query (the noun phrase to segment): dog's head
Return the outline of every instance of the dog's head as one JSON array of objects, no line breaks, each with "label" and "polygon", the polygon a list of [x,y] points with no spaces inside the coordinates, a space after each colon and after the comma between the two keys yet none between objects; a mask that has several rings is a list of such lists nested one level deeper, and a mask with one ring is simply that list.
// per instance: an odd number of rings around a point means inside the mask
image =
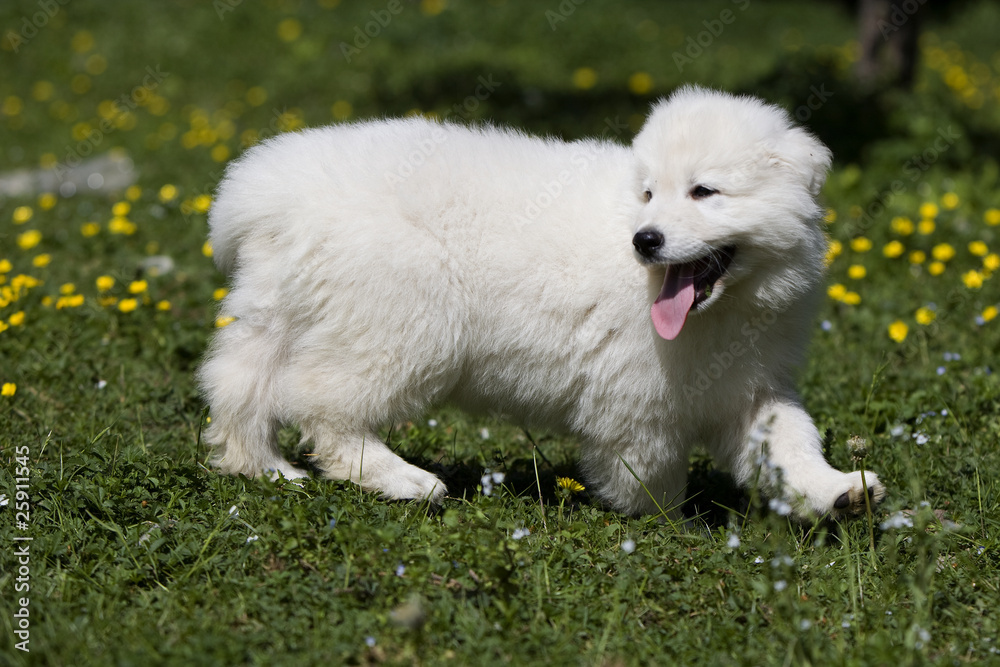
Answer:
[{"label": "dog's head", "polygon": [[665,271],[664,281],[651,309],[655,329],[665,339],[678,336],[690,312],[710,310],[725,294],[753,300],[760,307],[780,310],[817,285],[822,274],[825,239],[819,224],[821,212],[816,200],[830,166],[831,153],[820,141],[792,123],[786,111],[758,100],[687,86],[656,105],[633,144],[637,165],[634,193],[641,205],[632,240],[639,260],[655,271]]}]

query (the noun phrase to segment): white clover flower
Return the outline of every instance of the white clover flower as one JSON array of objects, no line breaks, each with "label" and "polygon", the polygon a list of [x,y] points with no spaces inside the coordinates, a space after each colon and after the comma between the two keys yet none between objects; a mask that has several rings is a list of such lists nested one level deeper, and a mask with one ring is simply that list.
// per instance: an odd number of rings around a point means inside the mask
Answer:
[{"label": "white clover flower", "polygon": [[634,540],[629,538],[622,543],[621,548],[626,554],[632,554],[636,548],[636,544]]},{"label": "white clover flower", "polygon": [[492,472],[492,482],[495,484],[502,484],[505,479],[505,473],[501,472]]},{"label": "white clover flower", "polygon": [[246,543],[250,543],[259,540],[259,536],[257,535],[252,535],[247,537],[246,542]]},{"label": "white clover flower", "polygon": [[480,436],[483,440],[487,440],[490,438],[490,434],[488,429],[484,427],[480,431]]},{"label": "white clover flower", "polygon": [[511,536],[513,540],[519,540],[525,537],[530,535],[530,530],[526,528],[521,527],[514,530]]},{"label": "white clover flower", "polygon": [[735,533],[730,533],[727,540],[727,547],[733,549],[739,548],[741,545],[741,540],[739,536]]},{"label": "white clover flower", "polygon": [[890,430],[890,434],[894,437],[899,437],[903,435],[905,431],[905,427],[902,425],[895,425]]},{"label": "white clover flower", "polygon": [[427,422],[428,426],[432,428],[436,427],[438,425],[438,421],[435,419],[429,419]]}]

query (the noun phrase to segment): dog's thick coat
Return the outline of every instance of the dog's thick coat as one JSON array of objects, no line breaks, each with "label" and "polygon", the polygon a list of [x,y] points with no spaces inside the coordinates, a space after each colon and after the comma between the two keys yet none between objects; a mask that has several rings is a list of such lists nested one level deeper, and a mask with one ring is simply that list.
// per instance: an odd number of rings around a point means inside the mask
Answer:
[{"label": "dog's thick coat", "polygon": [[[199,376],[213,416],[206,436],[222,471],[252,475],[271,470],[292,478],[305,474],[285,461],[276,445],[278,426],[297,423],[327,477],[357,482],[390,498],[442,498],[446,488],[437,477],[400,459],[377,437],[379,427],[420,416],[432,404],[450,401],[468,410],[498,412],[527,425],[571,432],[580,438],[584,473],[601,498],[621,512],[638,513],[676,506],[682,501],[690,450],[701,444],[744,485],[757,478],[804,516],[855,512],[864,507],[861,473],[841,473],[826,464],[819,434],[796,397],[792,375],[803,354],[822,276],[825,243],[815,199],[829,166],[829,151],[779,109],[753,99],[687,87],[657,105],[631,147],[600,141],[560,142],[490,127],[472,128],[417,119],[364,122],[281,135],[253,148],[228,168],[209,217],[217,265],[233,280],[222,310],[236,321],[219,330]],[[885,491],[870,471],[865,481],[876,501]]]}]

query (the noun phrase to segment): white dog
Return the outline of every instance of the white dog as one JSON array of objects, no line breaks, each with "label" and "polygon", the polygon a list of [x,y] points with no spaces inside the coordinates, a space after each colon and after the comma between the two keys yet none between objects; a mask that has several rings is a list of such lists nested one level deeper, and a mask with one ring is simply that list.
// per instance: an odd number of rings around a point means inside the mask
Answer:
[{"label": "white dog", "polygon": [[609,506],[626,513],[676,511],[684,497],[689,451],[701,444],[745,486],[759,480],[770,495],[789,501],[798,516],[857,513],[865,508],[864,487],[876,503],[885,492],[874,473],[841,473],[824,461],[820,435],[795,395],[792,370],[801,360],[820,288],[826,244],[816,199],[830,164],[830,151],[781,111],[758,100],[688,87],[656,105],[632,147],[594,140],[566,143],[491,127],[472,128],[417,119],[364,122],[283,134],[253,148],[228,168],[209,217],[217,264],[233,281],[222,311],[236,320],[218,332],[199,376],[213,414],[206,438],[215,448],[215,464],[227,473],[305,475],[282,458],[275,440],[281,424],[298,424],[327,478],[351,481],[391,498],[442,498],[447,489],[437,477],[400,459],[376,435],[380,427],[420,416],[429,406],[446,401],[473,411],[492,411],[530,425],[571,432],[580,439],[585,476]]}]

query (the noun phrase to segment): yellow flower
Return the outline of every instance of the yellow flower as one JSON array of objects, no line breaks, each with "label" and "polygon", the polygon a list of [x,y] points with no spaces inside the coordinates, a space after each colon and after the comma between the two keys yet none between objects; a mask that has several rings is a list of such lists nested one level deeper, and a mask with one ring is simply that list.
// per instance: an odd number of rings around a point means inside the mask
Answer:
[{"label": "yellow flower", "polygon": [[287,42],[292,42],[299,38],[302,32],[302,26],[301,22],[293,18],[288,18],[281,21],[278,25],[277,33],[281,40]]},{"label": "yellow flower", "polygon": [[42,238],[41,232],[37,230],[29,230],[22,233],[17,236],[17,245],[23,250],[29,250],[39,244]]},{"label": "yellow flower", "polygon": [[41,210],[50,210],[56,205],[57,199],[55,195],[51,193],[42,193],[38,199],[38,205]]},{"label": "yellow flower", "polygon": [[9,260],[3,258],[0,262],[0,273],[6,273],[12,270],[12,265]]},{"label": "yellow flower", "polygon": [[941,199],[942,205],[945,209],[950,210],[957,208],[960,202],[959,198],[957,194],[953,192],[948,192],[943,195]]},{"label": "yellow flower", "polygon": [[165,184],[159,189],[158,197],[162,203],[166,203],[175,199],[178,193],[176,186],[169,184]]},{"label": "yellow flower", "polygon": [[853,291],[849,291],[842,297],[841,301],[848,305],[857,305],[861,303],[861,297],[858,293]]},{"label": "yellow flower", "polygon": [[827,209],[823,219],[828,224],[834,223],[837,219],[837,211],[833,209]]},{"label": "yellow flower", "polygon": [[852,240],[850,244],[853,251],[860,253],[868,252],[872,247],[872,241],[865,237],[859,237]]},{"label": "yellow flower", "polygon": [[43,297],[41,301],[41,302],[44,307],[48,307],[52,305],[54,301],[53,297],[46,295],[48,296]]},{"label": "yellow flower", "polygon": [[920,307],[915,314],[915,318],[918,323],[922,325],[929,325],[936,317],[936,313],[932,310],[926,307]]},{"label": "yellow flower", "polygon": [[978,289],[982,287],[984,279],[983,274],[978,271],[971,270],[962,275],[963,282],[968,289]]},{"label": "yellow flower", "polygon": [[826,266],[828,266],[842,253],[843,245],[839,240],[829,240],[826,254],[824,260]]},{"label": "yellow flower", "polygon": [[236,317],[226,316],[219,316],[215,321],[215,326],[218,328],[224,327],[230,324],[235,321]]},{"label": "yellow flower", "polygon": [[199,213],[204,213],[208,211],[212,202],[212,198],[206,194],[202,194],[195,197],[192,202],[192,208]]},{"label": "yellow flower", "polygon": [[202,254],[207,257],[213,257],[213,249],[211,241],[205,241],[202,247]]},{"label": "yellow flower", "polygon": [[924,202],[919,208],[920,216],[925,219],[932,219],[936,217],[939,211],[938,206],[932,202]]},{"label": "yellow flower", "polygon": [[126,218],[121,216],[115,216],[108,222],[108,228],[111,233],[116,234],[131,235],[136,231],[137,226]]},{"label": "yellow flower", "polygon": [[848,270],[848,276],[852,279],[858,280],[864,278],[866,275],[866,269],[863,265],[855,264],[850,266]]},{"label": "yellow flower", "polygon": [[928,271],[931,275],[935,276],[939,275],[945,271],[946,265],[942,262],[938,261],[934,261],[928,265]]},{"label": "yellow flower", "polygon": [[891,226],[894,232],[900,235],[905,236],[912,234],[914,230],[914,223],[907,217],[897,216],[892,219]]},{"label": "yellow flower", "polygon": [[968,248],[971,254],[979,257],[983,257],[987,255],[989,251],[987,246],[984,242],[980,241],[974,241],[969,243]]},{"label": "yellow flower", "polygon": [[574,87],[584,90],[590,89],[596,84],[597,76],[596,71],[589,67],[581,67],[574,71],[572,75],[572,82]]},{"label": "yellow flower", "polygon": [[81,234],[85,237],[92,237],[97,235],[100,231],[100,225],[95,222],[86,222],[81,227]]},{"label": "yellow flower", "polygon": [[990,208],[985,211],[984,216],[984,221],[989,225],[993,226],[1000,225],[1000,209],[994,208]]},{"label": "yellow flower", "polygon": [[557,477],[557,484],[559,488],[566,489],[572,493],[578,493],[586,489],[583,485],[574,479],[566,477]]},{"label": "yellow flower", "polygon": [[47,266],[51,261],[51,257],[48,253],[35,256],[32,261],[33,266],[40,268]]},{"label": "yellow flower", "polygon": [[930,235],[935,231],[936,225],[933,219],[922,219],[918,225],[918,232],[922,235]]},{"label": "yellow flower", "polygon": [[649,93],[653,86],[653,79],[647,72],[636,72],[629,77],[628,82],[628,88],[633,94],[642,95]]},{"label": "yellow flower", "polygon": [[860,218],[864,211],[860,205],[855,204],[850,207],[848,212],[851,218]]},{"label": "yellow flower", "polygon": [[887,244],[883,248],[883,255],[888,258],[896,258],[901,256],[905,251],[903,244],[897,240],[894,240]]},{"label": "yellow flower", "polygon": [[137,308],[138,304],[137,300],[133,298],[122,299],[118,304],[118,308],[121,312],[126,313],[132,312]]},{"label": "yellow flower", "polygon": [[79,294],[73,295],[65,295],[60,297],[56,302],[56,309],[73,308],[83,305],[84,299],[83,295]]},{"label": "yellow flower", "polygon": [[33,214],[33,209],[29,206],[21,206],[14,209],[13,215],[12,217],[14,224],[23,224],[32,218]]},{"label": "yellow flower", "polygon": [[75,283],[65,283],[60,286],[60,294],[65,295],[69,295],[74,293],[76,289]]},{"label": "yellow flower", "polygon": [[162,300],[156,303],[156,309],[160,311],[169,311],[171,307],[170,301],[166,300]]},{"label": "yellow flower", "polygon": [[112,210],[112,215],[115,217],[123,217],[127,216],[131,209],[131,204],[126,201],[119,201],[113,205]]},{"label": "yellow flower", "polygon": [[224,162],[230,157],[230,149],[224,144],[217,144],[211,149],[210,154],[211,158],[216,162]]},{"label": "yellow flower", "polygon": [[888,326],[888,331],[889,335],[892,340],[898,343],[900,343],[904,341],[908,334],[909,329],[907,325],[900,320],[897,320]]},{"label": "yellow flower", "polygon": [[10,397],[15,395],[16,391],[16,384],[8,382],[3,384],[0,388],[0,396],[6,397]]},{"label": "yellow flower", "polygon": [[115,279],[111,276],[107,275],[103,275],[96,278],[96,283],[97,289],[101,292],[106,292],[112,289],[115,283]]},{"label": "yellow flower", "polygon": [[946,262],[952,259],[955,254],[955,250],[949,243],[942,243],[935,246],[932,250],[932,255],[937,261]]},{"label": "yellow flower", "polygon": [[222,287],[214,290],[213,293],[213,299],[217,301],[223,299],[229,292],[228,288]]},{"label": "yellow flower", "polygon": [[827,292],[830,297],[836,300],[842,300],[847,291],[846,287],[843,285],[838,283],[829,286]]},{"label": "yellow flower", "polygon": [[990,321],[996,318],[999,312],[997,306],[989,306],[983,310],[981,315],[984,322]]},{"label": "yellow flower", "polygon": [[986,270],[990,271],[994,271],[1000,268],[1000,256],[996,253],[992,253],[983,258],[983,266]]},{"label": "yellow flower", "polygon": [[128,287],[129,293],[134,294],[140,294],[146,292],[148,288],[148,284],[146,280],[137,280],[131,282]]},{"label": "yellow flower", "polygon": [[909,255],[909,261],[913,264],[922,264],[926,259],[926,253],[919,250],[914,250]]},{"label": "yellow flower", "polygon": [[8,321],[11,326],[19,326],[23,325],[25,319],[25,315],[24,311],[18,311],[11,315]]}]

